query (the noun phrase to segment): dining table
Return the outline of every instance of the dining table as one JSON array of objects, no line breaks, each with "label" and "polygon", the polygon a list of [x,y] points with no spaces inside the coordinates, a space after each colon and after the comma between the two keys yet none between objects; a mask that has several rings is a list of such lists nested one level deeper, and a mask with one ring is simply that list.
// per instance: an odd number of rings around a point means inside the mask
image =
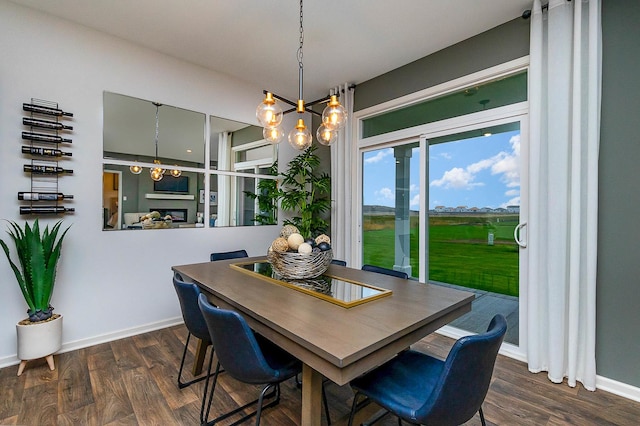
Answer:
[{"label": "dining table", "polygon": [[315,426],[321,422],[322,383],[325,378],[342,385],[385,362],[424,337],[471,310],[474,294],[449,287],[398,278],[378,273],[331,264],[322,276],[308,284],[303,280],[284,280],[272,271],[265,256],[172,266],[172,270],[200,287],[212,303],[224,309],[232,309],[242,314],[251,328],[302,361],[302,393],[301,424]]}]

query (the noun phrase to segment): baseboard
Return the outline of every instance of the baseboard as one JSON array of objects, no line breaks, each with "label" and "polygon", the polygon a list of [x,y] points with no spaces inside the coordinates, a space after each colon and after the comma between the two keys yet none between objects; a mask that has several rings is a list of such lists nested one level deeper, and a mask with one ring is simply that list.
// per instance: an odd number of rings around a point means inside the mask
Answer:
[{"label": "baseboard", "polygon": [[636,387],[623,383],[604,377],[600,376],[596,376],[596,388],[640,403],[640,388]]},{"label": "baseboard", "polygon": [[[181,324],[184,322],[181,316],[160,321],[126,329],[89,338],[63,343],[62,347],[56,354],[63,353],[96,345],[148,332]],[[19,364],[20,360],[17,358],[17,354],[12,355],[0,358],[0,368],[6,367]]]},{"label": "baseboard", "polygon": [[[640,388],[611,379],[596,375],[596,389],[604,391],[635,401],[640,402]],[[526,355],[521,353],[516,346],[504,342],[499,353],[510,358],[526,363],[527,362]],[[437,333],[455,340],[469,334],[457,328],[447,325],[437,330]]]}]

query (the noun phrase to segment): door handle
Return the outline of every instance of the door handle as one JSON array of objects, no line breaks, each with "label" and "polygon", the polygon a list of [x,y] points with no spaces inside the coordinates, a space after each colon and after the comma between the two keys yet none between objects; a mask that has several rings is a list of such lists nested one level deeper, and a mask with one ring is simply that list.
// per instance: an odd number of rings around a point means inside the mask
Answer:
[{"label": "door handle", "polygon": [[[522,222],[517,225],[514,230],[514,239],[517,244],[522,248],[526,248],[527,247],[526,236],[526,230],[525,228],[527,224],[527,222]],[[525,238],[520,238],[523,237]]]}]

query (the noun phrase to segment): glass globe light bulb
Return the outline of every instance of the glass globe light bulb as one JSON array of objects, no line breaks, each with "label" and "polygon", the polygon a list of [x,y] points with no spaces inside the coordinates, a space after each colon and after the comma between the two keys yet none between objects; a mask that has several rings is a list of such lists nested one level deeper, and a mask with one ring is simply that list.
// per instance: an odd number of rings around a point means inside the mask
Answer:
[{"label": "glass globe light bulb", "polygon": [[137,175],[141,173],[142,169],[143,168],[139,165],[135,164],[136,165],[131,165],[129,168],[131,173]]},{"label": "glass globe light bulb", "polygon": [[162,169],[156,168],[150,170],[150,175],[151,179],[155,181],[159,181],[162,180],[163,176],[162,172],[161,174]]},{"label": "glass globe light bulb", "polygon": [[268,92],[265,98],[261,104],[257,106],[256,113],[256,117],[261,125],[264,127],[271,128],[277,127],[282,121],[283,117],[283,113],[281,108],[276,102],[271,93]]},{"label": "glass globe light bulb", "polygon": [[291,130],[288,136],[288,140],[291,145],[296,149],[301,151],[307,149],[311,145],[312,141],[312,136],[310,131],[305,125],[303,119],[298,119],[298,122],[295,128]]},{"label": "glass globe light bulb", "polygon": [[337,131],[332,130],[328,128],[324,125],[319,126],[317,130],[316,135],[318,142],[323,145],[328,146],[335,142],[337,138]]},{"label": "glass globe light bulb", "polygon": [[177,178],[181,176],[182,171],[177,169],[172,169],[170,172],[171,176],[174,176],[172,177]]},{"label": "glass globe light bulb", "polygon": [[263,130],[263,136],[265,140],[274,145],[280,143],[284,137],[284,132],[280,126],[276,127],[270,128],[265,127]]},{"label": "glass globe light bulb", "polygon": [[322,117],[323,124],[331,130],[338,130],[344,127],[346,123],[347,119],[347,113],[345,109],[339,102],[336,95],[332,95],[329,102],[323,112]]},{"label": "glass globe light bulb", "polygon": [[156,166],[156,167],[150,170],[150,172],[154,170],[158,173],[162,174],[163,176],[166,172],[166,169],[160,167],[161,163],[159,160],[156,159],[152,162],[157,165]]}]

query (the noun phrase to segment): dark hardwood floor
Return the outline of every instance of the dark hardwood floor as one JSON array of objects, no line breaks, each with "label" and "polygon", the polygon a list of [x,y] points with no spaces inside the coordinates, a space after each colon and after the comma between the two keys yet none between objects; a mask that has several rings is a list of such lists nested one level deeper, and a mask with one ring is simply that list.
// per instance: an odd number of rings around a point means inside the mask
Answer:
[{"label": "dark hardwood floor", "polygon": [[[17,377],[17,366],[0,369],[0,425],[198,425],[202,381],[180,391],[176,385],[176,374],[186,335],[185,326],[176,326],[55,356],[56,370],[50,372],[44,360],[30,361],[22,377]],[[530,374],[524,364],[504,357],[498,357],[491,386],[483,407],[489,425],[640,425],[640,404],[602,391],[590,392],[579,386],[574,388],[549,382],[544,374]],[[282,426],[299,424],[301,395],[294,381],[283,383],[281,404],[263,412],[262,425]],[[227,411],[257,396],[258,388],[241,384],[222,374],[212,410],[214,415]],[[345,424],[353,395],[349,386],[326,385],[333,424]],[[453,340],[433,334],[412,347],[444,357]],[[395,417],[387,416],[379,425],[397,425]],[[480,425],[480,419],[477,415],[466,425]],[[196,348],[191,346],[191,358]]]}]

